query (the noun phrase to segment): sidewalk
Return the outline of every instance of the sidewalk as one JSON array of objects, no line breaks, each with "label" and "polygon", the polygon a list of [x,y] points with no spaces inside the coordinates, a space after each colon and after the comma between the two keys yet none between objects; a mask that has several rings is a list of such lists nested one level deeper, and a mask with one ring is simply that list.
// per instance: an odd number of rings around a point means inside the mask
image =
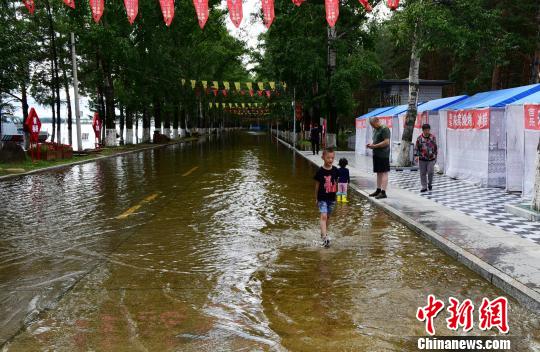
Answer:
[{"label": "sidewalk", "polygon": [[[510,202],[519,202],[518,196],[508,194],[502,190],[481,188],[462,181],[452,179],[443,175],[437,175],[434,181],[434,190],[425,195],[419,193],[419,177],[416,171],[391,171],[388,193],[389,198],[384,200],[376,200],[367,196],[376,188],[375,177],[371,170],[371,158],[363,156],[358,156],[353,152],[336,152],[336,161],[343,157],[348,158],[351,177],[351,187],[395,217],[419,234],[432,242],[444,251],[516,299],[525,306],[540,313],[540,223],[530,222],[504,212],[504,204]],[[320,155],[297,150],[295,151],[316,165],[321,165]]]}]

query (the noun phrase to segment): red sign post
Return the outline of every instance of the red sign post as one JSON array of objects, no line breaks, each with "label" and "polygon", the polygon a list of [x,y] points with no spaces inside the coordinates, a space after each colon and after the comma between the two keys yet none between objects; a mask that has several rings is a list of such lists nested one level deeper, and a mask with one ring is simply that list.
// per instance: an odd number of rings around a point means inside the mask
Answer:
[{"label": "red sign post", "polygon": [[41,123],[39,118],[34,108],[31,108],[28,116],[25,122],[26,127],[29,132],[30,136],[30,148],[32,160],[34,160],[34,149],[36,150],[37,158],[38,160],[40,157],[38,145],[39,139],[39,135],[41,128]]},{"label": "red sign post", "polygon": [[101,136],[102,126],[102,122],[97,111],[96,113],[95,111],[94,116],[92,122],[92,126],[95,134],[95,138],[96,140],[95,145],[96,149],[99,149],[101,144]]}]

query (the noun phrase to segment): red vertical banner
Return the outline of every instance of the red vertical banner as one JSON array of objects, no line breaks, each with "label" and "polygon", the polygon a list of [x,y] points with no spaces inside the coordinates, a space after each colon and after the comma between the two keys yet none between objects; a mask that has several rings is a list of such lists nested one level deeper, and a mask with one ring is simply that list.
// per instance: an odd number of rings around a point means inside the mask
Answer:
[{"label": "red vertical banner", "polygon": [[359,0],[360,4],[364,7],[367,12],[372,12],[373,9],[368,0]]},{"label": "red vertical banner", "polygon": [[73,9],[75,8],[75,1],[73,0],[63,0],[65,4],[69,7]]},{"label": "red vertical banner", "polygon": [[160,0],[161,11],[162,11],[164,21],[166,25],[166,26],[170,26],[174,17],[174,0]]},{"label": "red vertical banner", "polygon": [[30,14],[34,14],[35,7],[34,0],[23,0],[23,3],[25,7],[26,7]]},{"label": "red vertical banner", "polygon": [[274,7],[274,0],[262,0],[262,8],[264,20],[264,23],[267,28],[270,28],[275,16]]},{"label": "red vertical banner", "polygon": [[302,120],[303,116],[303,106],[301,101],[295,101],[295,116],[296,120]]},{"label": "red vertical banner", "polygon": [[334,27],[338,19],[339,15],[339,0],[325,0],[326,19],[330,27]]},{"label": "red vertical banner", "polygon": [[99,22],[104,10],[104,0],[89,0],[91,9],[92,15],[94,22],[98,23]]},{"label": "red vertical banner", "polygon": [[124,3],[129,23],[132,25],[138,13],[138,0],[124,0]]},{"label": "red vertical banner", "polygon": [[193,2],[197,16],[199,25],[201,29],[203,29],[209,17],[208,0],[193,0]]},{"label": "red vertical banner", "polygon": [[399,0],[387,0],[387,6],[393,11],[394,11],[398,8],[399,4]]},{"label": "red vertical banner", "polygon": [[242,4],[242,0],[227,0],[227,4],[231,21],[237,28],[240,26],[243,17]]},{"label": "red vertical banner", "polygon": [[305,0],[292,0],[292,1],[296,6],[300,6]]},{"label": "red vertical banner", "polygon": [[524,128],[527,130],[540,130],[540,104],[528,104],[524,105]]}]

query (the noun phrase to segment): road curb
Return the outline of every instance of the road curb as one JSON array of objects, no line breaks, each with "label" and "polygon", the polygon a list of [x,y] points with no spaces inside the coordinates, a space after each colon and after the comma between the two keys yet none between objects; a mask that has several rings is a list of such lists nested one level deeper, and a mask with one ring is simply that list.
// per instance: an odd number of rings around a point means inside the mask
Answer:
[{"label": "road curb", "polygon": [[7,175],[0,176],[0,182],[13,178],[25,176],[54,170],[83,164],[87,163],[120,156],[148,150],[167,147],[173,145],[185,143],[188,141],[178,141],[178,142],[163,144],[158,144],[138,149],[130,150],[109,155],[104,156],[100,156],[93,158],[85,160],[78,161],[57,165],[47,167],[29,171],[28,172],[18,173]]},{"label": "road curb", "polygon": [[[373,204],[381,208],[393,218],[399,221],[416,233],[429,241],[462,264],[488,281],[492,284],[517,300],[520,304],[533,311],[540,313],[540,294],[476,256],[438,234],[424,225],[389,205],[381,201],[369,197],[368,193],[362,190],[357,186],[351,183],[349,187]],[[276,137],[278,141],[294,151],[308,161],[315,165],[317,165],[291,145]]]}]

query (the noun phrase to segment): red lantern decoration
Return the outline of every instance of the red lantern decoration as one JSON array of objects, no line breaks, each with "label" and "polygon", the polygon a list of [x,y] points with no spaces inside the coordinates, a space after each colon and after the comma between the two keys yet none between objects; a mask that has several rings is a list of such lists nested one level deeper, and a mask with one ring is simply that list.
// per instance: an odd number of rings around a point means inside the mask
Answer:
[{"label": "red lantern decoration", "polygon": [[138,0],[124,0],[124,3],[129,23],[132,25],[138,13]]},{"label": "red lantern decoration", "polygon": [[242,4],[242,0],[227,0],[227,2],[230,18],[233,24],[238,28],[240,25],[243,17]]},{"label": "red lantern decoration", "polygon": [[198,22],[201,29],[203,29],[206,23],[209,16],[208,1],[209,0],[193,0],[193,2],[197,16]]},{"label": "red lantern decoration", "polygon": [[90,0],[90,4],[92,15],[94,22],[98,23],[104,11],[104,0]]},{"label": "red lantern decoration", "polygon": [[264,20],[264,23],[267,28],[270,28],[275,16],[274,7],[274,0],[262,0],[262,8]]},{"label": "red lantern decoration", "polygon": [[338,19],[339,15],[339,0],[325,0],[326,19],[330,27],[334,27]]},{"label": "red lantern decoration", "polygon": [[372,12],[373,9],[368,0],[359,0],[360,4],[364,7],[367,12]]},{"label": "red lantern decoration", "polygon": [[24,5],[27,9],[32,16],[34,13],[35,7],[34,0],[23,0]]},{"label": "red lantern decoration", "polygon": [[292,0],[292,1],[296,6],[300,6],[305,0]]},{"label": "red lantern decoration", "polygon": [[389,8],[393,11],[394,11],[398,8],[399,4],[399,0],[387,0],[387,4]]},{"label": "red lantern decoration", "polygon": [[174,0],[160,0],[160,4],[164,20],[166,26],[170,26],[174,17]]},{"label": "red lantern decoration", "polygon": [[64,3],[69,7],[73,9],[75,8],[75,4],[74,0],[64,0]]}]

